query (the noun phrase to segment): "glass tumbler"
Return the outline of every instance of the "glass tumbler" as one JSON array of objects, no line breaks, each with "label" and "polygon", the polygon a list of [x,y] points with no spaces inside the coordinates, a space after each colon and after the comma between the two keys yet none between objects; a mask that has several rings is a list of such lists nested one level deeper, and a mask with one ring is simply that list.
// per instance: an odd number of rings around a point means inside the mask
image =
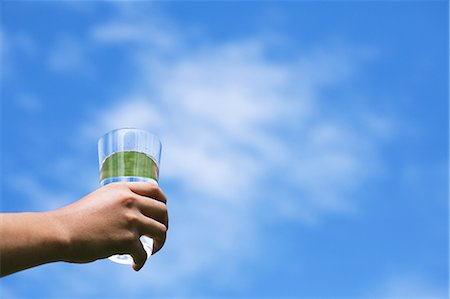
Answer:
[{"label": "glass tumbler", "polygon": [[[140,129],[132,128],[123,128],[111,131],[102,136],[98,142],[99,172],[100,170],[100,187],[115,182],[148,182],[154,184],[158,184],[159,168],[162,144],[156,135]],[[129,255],[115,255],[108,258],[112,261],[123,264],[133,264],[133,258]],[[140,239],[149,258],[153,250],[153,240],[146,236],[141,236]]]}]

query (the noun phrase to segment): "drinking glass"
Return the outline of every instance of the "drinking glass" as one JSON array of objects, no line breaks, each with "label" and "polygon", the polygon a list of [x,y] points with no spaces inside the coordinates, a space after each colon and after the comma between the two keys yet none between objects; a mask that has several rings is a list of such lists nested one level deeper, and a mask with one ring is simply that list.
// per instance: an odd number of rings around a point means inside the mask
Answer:
[{"label": "drinking glass", "polygon": [[[111,131],[107,133],[99,139],[98,144],[99,169],[100,173],[100,187],[115,182],[147,182],[158,185],[160,159],[162,146],[159,139],[156,135],[140,129],[132,128],[123,128]],[[115,255],[108,258],[112,261],[123,264],[133,264],[132,256],[126,255]],[[140,239],[149,258],[153,250],[153,240],[146,236],[141,236]]]}]

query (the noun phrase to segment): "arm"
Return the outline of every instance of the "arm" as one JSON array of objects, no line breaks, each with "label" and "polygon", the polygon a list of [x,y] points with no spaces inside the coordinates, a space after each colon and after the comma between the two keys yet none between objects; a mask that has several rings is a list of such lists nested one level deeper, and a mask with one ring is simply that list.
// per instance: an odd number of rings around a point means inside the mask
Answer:
[{"label": "arm", "polygon": [[55,216],[53,212],[47,212],[43,213],[15,213],[1,214],[0,223],[0,272],[2,276],[31,267],[46,263],[57,261],[63,258],[62,254],[68,246],[68,239],[62,227],[56,222],[52,220]]},{"label": "arm", "polygon": [[154,253],[160,250],[164,244],[168,225],[168,219],[165,196],[159,187],[148,183],[114,183],[103,187],[70,205],[55,211],[36,213],[8,213],[0,215],[0,275],[4,276],[25,269],[50,262],[61,261],[80,263],[89,262],[116,254],[130,254],[134,260],[133,268],[137,271],[144,265],[147,255],[139,239],[142,234],[154,238]]}]

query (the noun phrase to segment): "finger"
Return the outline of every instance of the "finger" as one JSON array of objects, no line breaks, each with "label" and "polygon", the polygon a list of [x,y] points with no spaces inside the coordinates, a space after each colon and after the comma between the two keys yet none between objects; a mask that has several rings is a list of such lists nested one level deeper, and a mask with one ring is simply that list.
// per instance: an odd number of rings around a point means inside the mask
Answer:
[{"label": "finger", "polygon": [[141,235],[145,235],[152,238],[154,240],[153,253],[158,252],[163,246],[165,242],[166,238],[167,227],[163,224],[151,218],[145,217],[143,214],[140,222],[139,232]]},{"label": "finger", "polygon": [[163,224],[168,228],[168,213],[167,206],[163,203],[154,199],[143,196],[137,196],[136,206],[142,214],[159,222]]},{"label": "finger", "polygon": [[139,240],[136,240],[133,244],[130,251],[130,254],[133,258],[134,262],[133,266],[132,266],[135,271],[139,271],[144,265],[147,259],[147,254],[142,244]]},{"label": "finger", "polygon": [[165,243],[166,239],[166,234],[164,234],[163,238],[159,240],[160,239],[155,239],[154,242],[153,250],[152,255],[156,254],[156,253],[162,249]]},{"label": "finger", "polygon": [[139,195],[153,198],[161,202],[166,203],[167,199],[164,193],[159,186],[153,183],[147,182],[125,182],[126,186],[133,192]]}]

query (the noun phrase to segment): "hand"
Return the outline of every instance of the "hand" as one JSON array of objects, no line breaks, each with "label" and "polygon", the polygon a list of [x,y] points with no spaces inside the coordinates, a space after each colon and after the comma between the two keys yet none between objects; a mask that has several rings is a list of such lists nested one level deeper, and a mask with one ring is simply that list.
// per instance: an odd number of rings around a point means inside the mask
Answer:
[{"label": "hand", "polygon": [[116,254],[130,254],[134,261],[133,269],[139,272],[148,257],[139,239],[143,235],[151,237],[154,241],[154,253],[158,252],[164,244],[168,225],[168,214],[166,204],[166,197],[159,187],[150,183],[138,183],[111,183],[101,188],[72,204],[54,212],[54,216],[60,223],[67,235],[68,245],[67,253],[63,259],[68,262],[83,263],[89,262]]}]

